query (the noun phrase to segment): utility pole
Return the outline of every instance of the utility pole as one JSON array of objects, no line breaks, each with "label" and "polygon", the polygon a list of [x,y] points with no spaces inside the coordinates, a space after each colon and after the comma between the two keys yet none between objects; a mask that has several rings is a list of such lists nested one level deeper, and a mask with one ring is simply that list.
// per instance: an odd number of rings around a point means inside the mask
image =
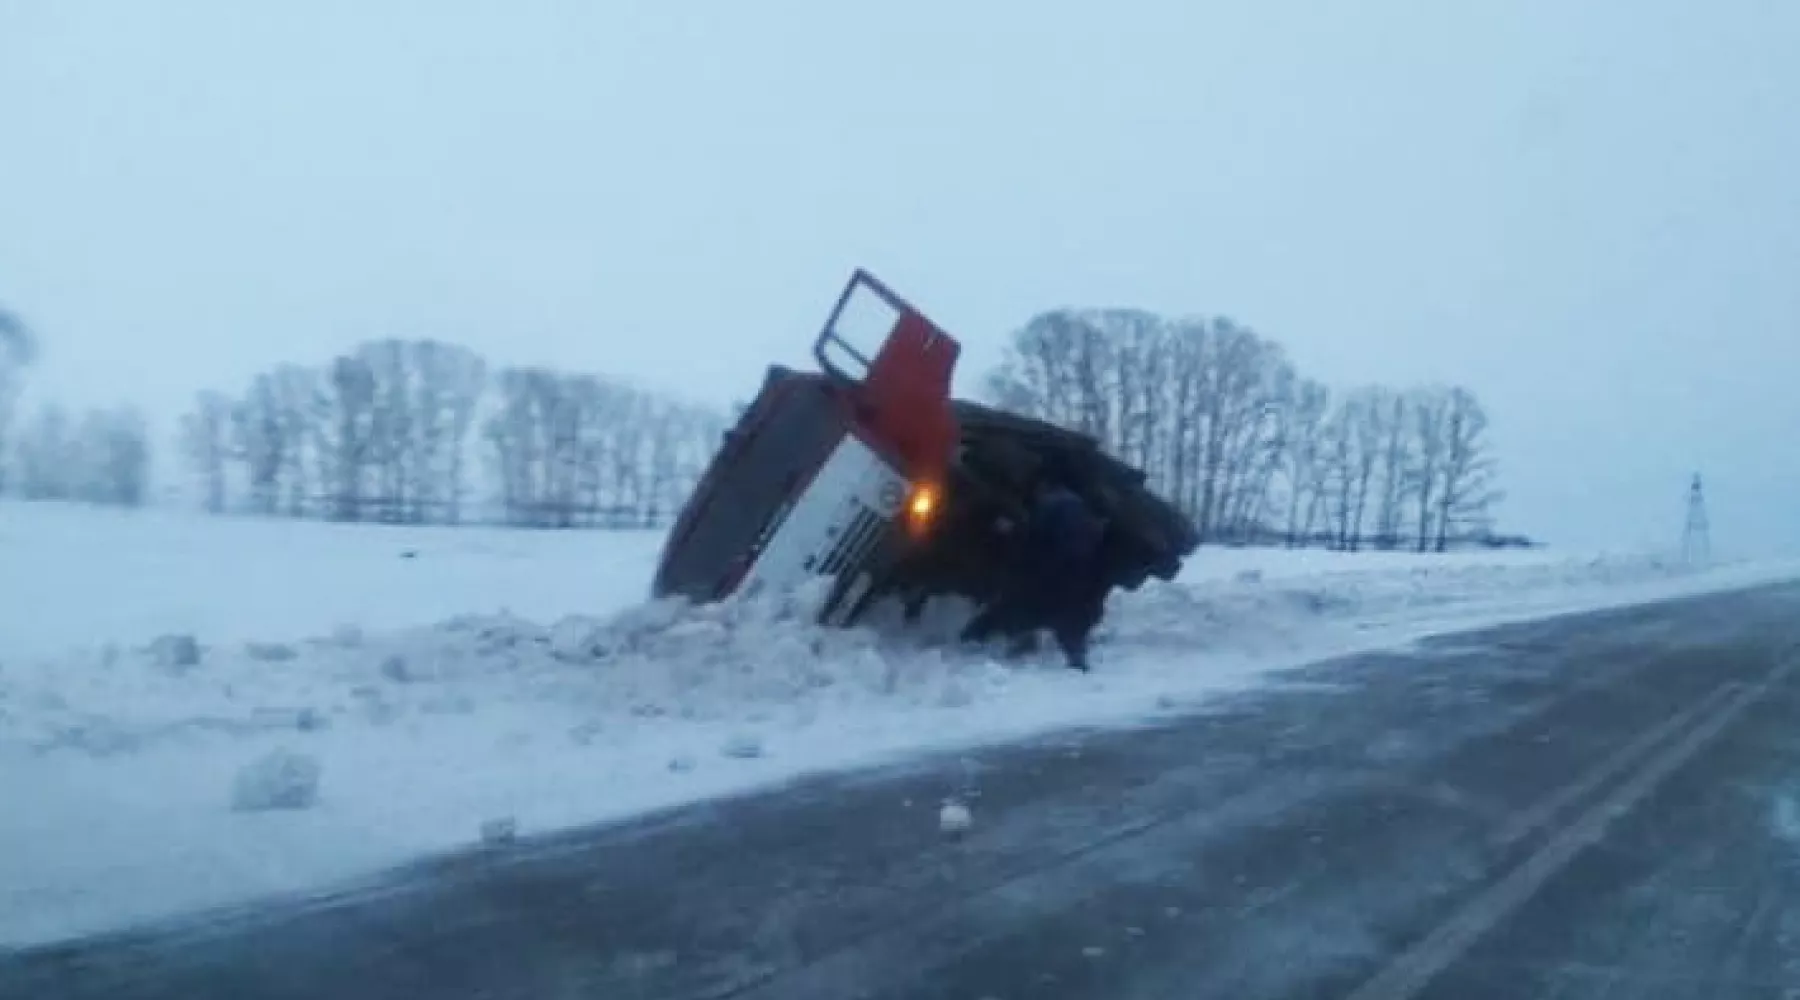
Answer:
[{"label": "utility pole", "polygon": [[1709,526],[1702,489],[1701,476],[1696,472],[1690,487],[1682,545],[1683,561],[1689,564],[1710,561],[1710,543]]}]

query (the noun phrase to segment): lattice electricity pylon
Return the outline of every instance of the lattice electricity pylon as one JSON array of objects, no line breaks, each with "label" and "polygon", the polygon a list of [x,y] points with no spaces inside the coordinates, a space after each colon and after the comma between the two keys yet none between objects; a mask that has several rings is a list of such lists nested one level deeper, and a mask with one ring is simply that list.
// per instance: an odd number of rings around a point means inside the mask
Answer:
[{"label": "lattice electricity pylon", "polygon": [[1705,562],[1710,560],[1710,534],[1700,475],[1696,474],[1693,478],[1690,489],[1682,544],[1683,560],[1688,563]]}]

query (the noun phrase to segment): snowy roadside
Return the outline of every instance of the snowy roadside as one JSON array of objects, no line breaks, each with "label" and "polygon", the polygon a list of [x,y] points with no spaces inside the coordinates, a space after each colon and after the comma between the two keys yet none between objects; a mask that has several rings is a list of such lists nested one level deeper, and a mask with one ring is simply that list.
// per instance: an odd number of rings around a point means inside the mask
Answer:
[{"label": "snowy roadside", "polygon": [[[1387,568],[1274,576],[1251,569],[1118,595],[1097,647],[1097,672],[1086,677],[1057,668],[1053,655],[1009,667],[981,654],[870,631],[826,632],[804,625],[800,599],[693,609],[643,603],[606,617],[527,620],[506,615],[465,616],[427,627],[336,634],[295,644],[226,642],[191,650],[181,643],[9,662],[0,671],[0,787],[24,791],[0,820],[0,945],[49,940],[276,892],[304,891],[431,851],[470,845],[485,822],[512,819],[522,835],[623,816],[793,777],[1076,724],[1131,723],[1313,658],[1404,643],[1425,634],[1800,577],[1800,566],[1747,564],[1688,574],[1650,559],[1547,560],[1542,556],[1505,563],[1412,561]],[[316,797],[299,787],[290,808],[234,809],[234,787],[244,766],[278,749],[317,771]],[[943,634],[956,624],[954,607],[936,618]]]}]

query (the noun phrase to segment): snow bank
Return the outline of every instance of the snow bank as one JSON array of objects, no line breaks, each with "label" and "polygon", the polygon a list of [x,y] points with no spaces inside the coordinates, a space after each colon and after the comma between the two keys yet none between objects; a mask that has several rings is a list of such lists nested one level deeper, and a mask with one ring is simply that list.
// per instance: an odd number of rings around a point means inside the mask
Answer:
[{"label": "snow bank", "polygon": [[276,749],[252,761],[239,772],[233,783],[231,800],[232,808],[241,811],[261,811],[275,809],[306,809],[316,802],[321,772],[317,759],[287,749]]},{"label": "snow bank", "polygon": [[[1060,669],[1053,653],[1011,665],[949,641],[965,610],[948,601],[931,609],[923,636],[887,627],[828,632],[808,625],[809,593],[699,607],[637,600],[656,548],[647,536],[393,534],[371,528],[363,545],[325,526],[219,521],[233,545],[209,538],[205,520],[164,535],[165,520],[142,532],[114,523],[110,556],[89,536],[73,542],[45,588],[74,603],[77,578],[100,579],[92,591],[144,607],[55,607],[72,635],[123,638],[49,656],[12,652],[12,634],[0,630],[0,787],[22,790],[32,807],[0,812],[0,944],[41,941],[350,877],[426,852],[475,844],[501,818],[523,836],[930,749],[993,741],[1064,725],[1140,719],[1309,658],[1402,642],[1424,633],[1800,576],[1800,567],[1744,565],[1691,574],[1649,557],[1572,558],[1538,552],[1436,558],[1206,550],[1180,581],[1116,597],[1089,676]],[[292,562],[279,605],[240,593],[232,573],[270,560],[277,543]],[[307,808],[233,810],[233,789],[271,770],[288,803]],[[122,564],[126,575],[161,565],[164,581],[113,579]],[[254,629],[234,626],[231,615],[246,608],[265,612]],[[9,599],[27,580],[9,565],[0,575]],[[422,549],[403,561],[388,546],[404,536]],[[480,612],[430,617],[435,601]],[[445,564],[444,597],[426,563]],[[198,611],[171,619],[168,610],[184,600]],[[389,608],[382,586],[405,588]]]},{"label": "snow bank", "polygon": [[504,611],[538,617],[611,610],[639,599],[648,583],[642,568],[653,561],[663,539],[660,532],[530,532],[499,529],[327,524],[243,517],[209,517],[166,509],[119,510],[67,504],[0,501],[0,660],[61,654],[73,645],[137,644],[164,633],[197,635],[209,642],[288,642],[348,623],[371,629],[425,625],[462,613]]}]

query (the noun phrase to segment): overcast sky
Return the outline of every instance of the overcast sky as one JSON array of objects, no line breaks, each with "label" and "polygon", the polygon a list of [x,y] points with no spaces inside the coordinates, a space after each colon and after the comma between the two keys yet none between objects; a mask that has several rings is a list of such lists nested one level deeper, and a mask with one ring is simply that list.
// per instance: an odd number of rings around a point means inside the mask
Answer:
[{"label": "overcast sky", "polygon": [[315,362],[370,336],[433,336],[467,343],[494,360],[613,372],[705,401],[745,396],[769,360],[797,361],[850,268],[871,266],[964,340],[969,375],[991,365],[1006,334],[1045,307],[1122,305],[1230,316],[1285,344],[1303,370],[1330,383],[1463,381],[1489,402],[1508,500],[1503,525],[1573,546],[1675,542],[1689,473],[1706,471],[1718,547],[1800,541],[1800,4],[1779,0],[1444,0],[1329,2],[793,2],[789,0],[209,3],[0,1],[0,299],[30,319],[46,341],[33,398],[137,402],[168,419],[201,387],[235,388],[277,361]]}]

